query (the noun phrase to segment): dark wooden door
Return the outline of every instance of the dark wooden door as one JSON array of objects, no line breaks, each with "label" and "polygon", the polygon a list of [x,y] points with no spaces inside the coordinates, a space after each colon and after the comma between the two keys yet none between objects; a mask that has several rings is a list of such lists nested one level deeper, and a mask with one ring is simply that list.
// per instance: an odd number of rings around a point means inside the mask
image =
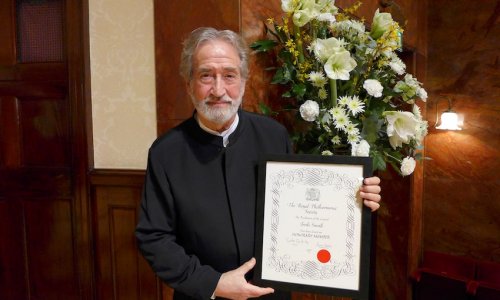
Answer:
[{"label": "dark wooden door", "polygon": [[1,0],[0,5],[0,238],[0,299],[8,300],[31,299],[80,299],[86,283],[82,261],[85,256],[81,254],[82,245],[77,237],[83,232],[80,220],[82,209],[76,192],[82,185],[78,175],[81,171],[84,150],[75,151],[84,136],[77,124],[79,93],[74,87],[81,87],[82,77],[74,72],[75,56],[79,52],[73,52],[75,35],[79,38],[79,18],[70,21],[68,17],[77,10],[74,1],[54,0]]}]

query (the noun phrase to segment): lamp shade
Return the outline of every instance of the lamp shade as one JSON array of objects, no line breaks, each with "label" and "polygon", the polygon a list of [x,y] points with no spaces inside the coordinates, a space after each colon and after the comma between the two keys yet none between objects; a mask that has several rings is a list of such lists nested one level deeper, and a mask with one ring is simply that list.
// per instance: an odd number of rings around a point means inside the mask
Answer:
[{"label": "lamp shade", "polygon": [[445,130],[462,130],[462,128],[458,126],[458,115],[453,111],[449,110],[444,112],[443,112],[441,116],[441,124],[435,128]]}]

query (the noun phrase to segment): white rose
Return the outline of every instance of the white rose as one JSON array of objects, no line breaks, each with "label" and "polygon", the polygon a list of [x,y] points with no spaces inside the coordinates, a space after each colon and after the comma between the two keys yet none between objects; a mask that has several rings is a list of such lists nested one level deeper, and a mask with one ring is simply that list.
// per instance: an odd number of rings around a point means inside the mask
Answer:
[{"label": "white rose", "polygon": [[389,137],[389,141],[394,150],[398,147],[401,147],[403,143],[408,144],[412,138],[416,137],[416,131],[420,122],[413,113],[404,111],[388,111],[384,113],[387,123],[387,134]]},{"label": "white rose", "polygon": [[301,115],[303,119],[309,122],[311,122],[315,121],[315,120],[319,114],[319,106],[317,102],[311,100],[307,100],[301,105],[299,110]]},{"label": "white rose", "polygon": [[404,158],[401,164],[401,172],[403,176],[411,175],[410,174],[414,171],[416,164],[415,160],[413,157],[409,157],[409,156]]},{"label": "white rose", "polygon": [[377,80],[372,79],[368,79],[364,81],[363,87],[368,93],[370,95],[374,97],[378,98],[382,96],[383,87],[379,81]]},{"label": "white rose", "polygon": [[324,156],[332,156],[333,154],[331,151],[327,150],[323,151],[321,154]]},{"label": "white rose", "polygon": [[354,143],[352,144],[351,155],[353,156],[357,156],[368,157],[369,155],[370,147],[369,143],[365,140],[362,140],[358,143]]}]

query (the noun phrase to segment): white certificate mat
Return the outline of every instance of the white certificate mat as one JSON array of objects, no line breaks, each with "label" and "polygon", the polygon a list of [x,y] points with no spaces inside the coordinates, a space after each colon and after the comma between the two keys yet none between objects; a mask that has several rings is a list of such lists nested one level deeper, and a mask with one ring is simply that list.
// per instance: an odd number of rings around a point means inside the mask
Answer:
[{"label": "white certificate mat", "polygon": [[368,286],[370,235],[369,213],[364,207],[358,192],[364,178],[369,176],[371,162],[369,158],[335,156],[331,157],[307,155],[268,156],[259,166],[259,198],[257,212],[256,256],[258,260],[256,271],[256,281],[262,284],[292,290],[314,292],[340,296],[355,296],[358,300],[367,295]]}]

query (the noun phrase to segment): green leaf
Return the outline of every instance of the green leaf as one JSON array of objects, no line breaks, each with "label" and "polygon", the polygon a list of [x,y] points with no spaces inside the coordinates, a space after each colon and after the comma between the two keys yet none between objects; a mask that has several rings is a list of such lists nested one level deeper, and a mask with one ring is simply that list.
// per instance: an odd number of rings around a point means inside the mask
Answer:
[{"label": "green leaf", "polygon": [[306,91],[306,87],[305,84],[301,83],[297,84],[294,84],[292,88],[293,93],[298,96],[303,97]]},{"label": "green leaf", "polygon": [[292,94],[290,90],[282,94],[282,97],[287,98],[293,97],[292,96]]},{"label": "green leaf", "polygon": [[258,102],[259,110],[260,110],[262,114],[267,115],[265,116],[277,115],[278,113],[273,111],[272,109],[263,102]]},{"label": "green leaf", "polygon": [[273,84],[278,84],[286,82],[284,79],[284,70],[283,68],[279,68],[274,75],[271,82]]},{"label": "green leaf", "polygon": [[275,47],[278,43],[276,41],[272,40],[258,40],[250,45],[250,48],[257,52],[266,52],[271,49]]},{"label": "green leaf", "polygon": [[362,135],[367,142],[371,144],[374,144],[377,140],[378,134],[377,134],[381,127],[381,123],[377,117],[373,115],[369,116],[371,117],[363,119]]},{"label": "green leaf", "polygon": [[372,151],[373,164],[372,162],[373,170],[373,171],[380,170],[382,171],[386,169],[386,163],[384,160],[383,156],[377,151],[373,152]]}]

